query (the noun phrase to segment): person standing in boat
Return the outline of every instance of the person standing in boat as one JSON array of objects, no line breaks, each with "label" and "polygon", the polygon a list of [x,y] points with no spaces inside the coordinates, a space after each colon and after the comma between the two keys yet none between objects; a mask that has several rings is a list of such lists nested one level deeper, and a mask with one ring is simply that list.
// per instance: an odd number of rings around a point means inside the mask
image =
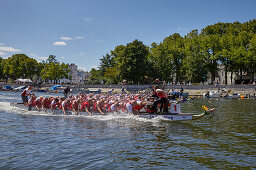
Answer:
[{"label": "person standing in boat", "polygon": [[66,86],[68,87],[64,89],[63,93],[65,98],[68,98],[68,94],[70,93],[70,86]]},{"label": "person standing in boat", "polygon": [[154,102],[153,106],[156,111],[156,108],[159,103],[160,105],[161,103],[160,108],[160,112],[163,112],[162,109],[163,111],[163,107],[164,103],[166,103],[168,98],[166,93],[162,90],[161,89],[157,89],[156,92],[158,99],[154,101]]},{"label": "person standing in boat", "polygon": [[31,94],[31,90],[33,89],[33,86],[30,86],[24,90],[21,94],[21,97],[24,105],[28,105],[28,96],[32,95]]}]

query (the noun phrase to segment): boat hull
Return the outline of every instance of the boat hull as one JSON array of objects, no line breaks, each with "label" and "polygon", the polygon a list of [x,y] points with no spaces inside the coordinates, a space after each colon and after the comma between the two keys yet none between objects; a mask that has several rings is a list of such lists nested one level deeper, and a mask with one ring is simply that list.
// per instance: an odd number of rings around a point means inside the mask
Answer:
[{"label": "boat hull", "polygon": [[168,114],[163,115],[153,114],[139,114],[138,116],[142,118],[152,119],[159,118],[164,120],[173,121],[180,121],[191,120],[193,119],[193,115],[191,114],[174,114],[176,115]]},{"label": "boat hull", "polygon": [[[151,119],[160,118],[161,120],[174,121],[181,121],[192,120],[201,118],[206,115],[206,112],[204,112],[200,114],[179,113],[174,114],[168,113],[170,114],[164,114],[150,113],[142,112],[135,116],[137,116],[141,118]],[[10,103],[11,106],[17,107],[24,110],[31,111],[38,111],[35,107],[31,107],[29,110],[29,107],[21,103]],[[40,111],[42,112],[57,115],[64,115],[64,112],[61,110],[57,110],[59,109],[53,110],[47,109],[46,111],[42,110]],[[66,115],[77,115],[75,112],[67,110],[66,113]],[[89,114],[86,112],[79,112],[79,116],[80,115],[88,116]],[[93,113],[93,115],[102,115],[99,113]]]}]

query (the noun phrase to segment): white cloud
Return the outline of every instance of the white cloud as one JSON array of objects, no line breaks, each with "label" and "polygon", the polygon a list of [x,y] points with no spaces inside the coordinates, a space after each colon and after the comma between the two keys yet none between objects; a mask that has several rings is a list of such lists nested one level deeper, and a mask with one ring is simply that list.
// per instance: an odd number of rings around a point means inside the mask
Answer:
[{"label": "white cloud", "polygon": [[53,45],[58,46],[67,46],[67,43],[62,41],[56,41],[58,42],[54,42]]},{"label": "white cloud", "polygon": [[94,20],[91,18],[84,18],[85,23],[86,22],[90,22]]},{"label": "white cloud", "polygon": [[1,51],[0,52],[0,56],[3,55],[7,54]]},{"label": "white cloud", "polygon": [[77,36],[73,38],[77,39],[84,39],[86,37],[82,36]]},{"label": "white cloud", "polygon": [[87,67],[82,66],[78,66],[78,69],[85,71],[91,71],[92,68],[98,69],[98,66],[96,65]]},{"label": "white cloud", "polygon": [[36,59],[36,60],[42,62],[40,61],[44,61],[48,59],[48,57],[41,57],[33,53],[30,53],[29,55]]},{"label": "white cloud", "polygon": [[80,52],[79,54],[80,56],[84,56],[85,54],[85,52]]},{"label": "white cloud", "polygon": [[67,40],[66,41],[70,40],[74,40],[70,37],[62,37],[59,39],[63,40]]},{"label": "white cloud", "polygon": [[0,43],[0,45],[5,45],[2,43]]},{"label": "white cloud", "polygon": [[177,29],[178,31],[182,30],[182,27],[178,27]]},{"label": "white cloud", "polygon": [[86,67],[78,66],[79,71],[80,70],[87,71],[87,68]]},{"label": "white cloud", "polygon": [[90,66],[89,68],[90,70],[89,71],[94,68],[97,69],[98,69],[99,66],[95,65],[94,66]]},{"label": "white cloud", "polygon": [[16,49],[12,47],[6,47],[2,46],[1,48],[0,46],[0,51],[14,52],[20,52],[21,50],[20,49]]}]

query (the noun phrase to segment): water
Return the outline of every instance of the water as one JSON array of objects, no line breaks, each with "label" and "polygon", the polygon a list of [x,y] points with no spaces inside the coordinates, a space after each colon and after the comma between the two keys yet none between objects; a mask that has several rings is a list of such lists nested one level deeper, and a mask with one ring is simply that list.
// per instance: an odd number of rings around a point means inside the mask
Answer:
[{"label": "water", "polygon": [[[157,119],[153,120],[149,120],[130,115],[119,115],[115,114],[107,116],[55,116],[48,114],[33,112],[29,112],[10,106],[9,102],[20,102],[20,94],[16,92],[0,92],[0,169],[126,169],[130,168],[135,169],[206,169],[243,168],[250,169],[256,168],[256,100],[222,99],[198,99],[181,104],[181,108],[184,112],[188,112],[192,113],[201,112],[201,104],[210,107],[215,106],[217,110],[214,117],[210,119],[207,117],[197,120],[182,122],[168,122]],[[48,95],[43,93],[37,95]]]}]

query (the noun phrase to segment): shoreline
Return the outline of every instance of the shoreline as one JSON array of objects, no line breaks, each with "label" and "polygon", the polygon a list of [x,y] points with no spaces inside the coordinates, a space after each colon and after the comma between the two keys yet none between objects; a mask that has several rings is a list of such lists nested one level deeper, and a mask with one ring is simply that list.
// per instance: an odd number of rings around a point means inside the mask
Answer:
[{"label": "shoreline", "polygon": [[[184,92],[188,92],[190,96],[201,96],[206,92],[212,90],[220,90],[224,89],[231,90],[230,94],[234,93],[238,93],[241,95],[245,96],[249,94],[256,94],[256,85],[217,85],[219,86],[211,85],[166,85],[168,86],[163,86],[164,89],[169,89],[169,90],[173,89],[179,92],[182,87],[184,90]],[[62,84],[61,86],[65,87],[70,86],[73,91],[79,91],[79,89],[87,89],[94,90],[101,89],[103,93],[107,92],[111,89],[114,89],[115,92],[121,92],[122,87],[124,87],[126,91],[140,91],[151,88],[153,84],[143,85],[104,85],[96,84],[92,85],[82,84],[77,85],[67,84]],[[39,89],[47,89],[57,84],[42,84]],[[28,84],[1,84],[2,87],[6,85],[14,86],[18,87],[19,86],[30,85]]]}]

